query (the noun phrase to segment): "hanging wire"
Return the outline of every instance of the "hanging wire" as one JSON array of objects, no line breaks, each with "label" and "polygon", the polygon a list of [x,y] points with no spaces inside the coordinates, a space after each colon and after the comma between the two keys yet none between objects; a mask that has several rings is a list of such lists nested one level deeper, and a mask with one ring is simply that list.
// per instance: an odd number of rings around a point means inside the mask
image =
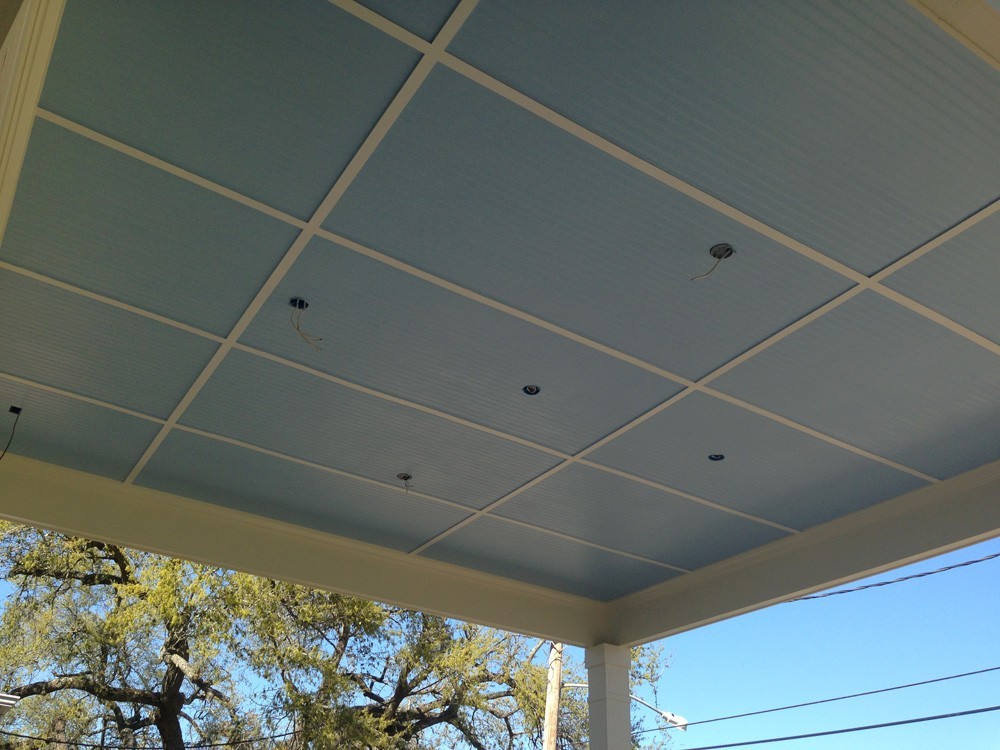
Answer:
[{"label": "hanging wire", "polygon": [[690,281],[699,280],[705,278],[711,274],[718,266],[722,262],[723,258],[719,257],[707,272],[696,276],[695,277],[691,277]]},{"label": "hanging wire", "polygon": [[[974,671],[873,690],[830,698],[743,713],[687,723],[686,727],[713,723],[777,712],[873,695],[967,677],[996,671],[1000,671],[1000,666],[995,666]],[[646,733],[656,731],[663,731],[668,728],[655,727],[650,729],[642,730],[638,733]]]},{"label": "hanging wire", "polygon": [[881,587],[928,576],[976,564],[990,560],[1000,558],[1000,553],[994,553],[977,559],[966,561],[932,570],[900,577],[895,579],[863,585],[847,589],[842,589],[804,596],[788,600],[788,602],[793,602],[819,599]]},{"label": "hanging wire", "polygon": [[721,261],[730,257],[735,254],[735,250],[727,243],[720,243],[713,246],[710,250],[710,255],[717,260],[707,272],[691,278],[691,281],[703,279],[711,274],[715,271]]},{"label": "hanging wire", "polygon": [[[12,413],[15,413],[15,419],[11,429],[11,432],[8,440],[2,452],[0,452],[0,461],[5,456],[12,442],[21,413],[20,409]],[[12,412],[16,407],[11,407]]]},{"label": "hanging wire", "polygon": [[[37,741],[47,744],[55,744],[80,748],[90,748],[98,750],[163,750],[162,745],[132,746],[100,744],[21,734],[0,729],[0,735],[22,739]],[[211,743],[185,744],[186,750],[205,750],[211,748],[217,748],[238,747],[250,744],[281,739],[301,734],[301,730],[296,730],[279,734],[248,739]]]},{"label": "hanging wire", "polygon": [[314,336],[303,331],[301,327],[301,318],[305,308],[296,308],[292,311],[290,320],[293,327],[299,336],[316,351],[322,350],[318,343],[322,338]]},{"label": "hanging wire", "polygon": [[691,748],[688,750],[722,750],[728,748],[741,747],[833,735],[864,731],[940,720],[990,712],[1000,710],[1000,705],[931,716],[918,717],[897,721],[803,734],[777,737]]}]

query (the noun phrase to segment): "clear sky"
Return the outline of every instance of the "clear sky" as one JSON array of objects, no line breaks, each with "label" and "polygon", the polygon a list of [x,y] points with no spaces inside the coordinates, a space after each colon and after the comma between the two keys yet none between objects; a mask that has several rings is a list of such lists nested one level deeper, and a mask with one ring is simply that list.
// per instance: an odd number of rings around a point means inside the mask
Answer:
[{"label": "clear sky", "polygon": [[[662,640],[670,666],[658,686],[658,706],[695,721],[865,691],[1000,665],[1000,558],[939,574],[870,590],[816,600],[785,603]],[[760,716],[691,727],[686,733],[671,731],[671,747],[677,750],[863,725],[1000,705],[1000,671],[886,694]],[[750,746],[786,750],[920,750],[924,749],[1000,750],[1000,713],[996,712],[829,737]],[[843,587],[898,577],[1000,552],[999,538]],[[633,718],[656,715],[633,702]]]}]

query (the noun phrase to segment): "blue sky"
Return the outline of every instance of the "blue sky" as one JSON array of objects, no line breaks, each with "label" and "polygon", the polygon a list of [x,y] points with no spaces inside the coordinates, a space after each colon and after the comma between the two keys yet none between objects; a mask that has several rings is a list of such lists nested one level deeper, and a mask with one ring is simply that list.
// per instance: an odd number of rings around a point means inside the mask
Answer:
[{"label": "blue sky", "polygon": [[[658,706],[695,721],[892,686],[1000,665],[1000,558],[964,568],[880,588],[817,600],[785,603],[662,640],[670,666],[658,686]],[[886,722],[1000,704],[1000,671],[942,683],[762,716],[691,727],[686,733],[670,731],[676,750]],[[1000,713],[996,712],[850,734],[752,746],[793,750],[839,750],[1000,749]],[[849,585],[898,577],[1000,552],[999,538]],[[656,715],[633,703],[634,718]]]}]

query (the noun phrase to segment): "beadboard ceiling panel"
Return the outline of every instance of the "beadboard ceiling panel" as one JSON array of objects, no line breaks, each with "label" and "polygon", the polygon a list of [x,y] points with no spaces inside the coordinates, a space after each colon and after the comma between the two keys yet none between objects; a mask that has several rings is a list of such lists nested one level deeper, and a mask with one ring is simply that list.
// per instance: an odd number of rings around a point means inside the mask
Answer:
[{"label": "beadboard ceiling panel", "polygon": [[1000,146],[1000,75],[907,3],[799,2],[795,0],[683,0],[667,3],[648,0],[623,4],[489,0],[481,2],[450,48],[454,54],[615,143],[771,225],[866,273],[874,272],[1000,196],[995,172]]},{"label": "beadboard ceiling panel", "polygon": [[324,0],[280,4],[259,0],[247,4],[139,1],[120,3],[68,3],[41,102],[42,107],[301,218],[308,218],[345,166],[418,59],[415,52]]},{"label": "beadboard ceiling panel", "polygon": [[[454,282],[687,377],[697,378],[845,289],[844,279],[630,168],[449,71],[436,69],[325,223],[328,228]],[[711,267],[710,246],[730,242],[737,254],[705,285],[690,280]]]},{"label": "beadboard ceiling panel", "polygon": [[141,485],[221,504],[236,509],[406,552],[467,517],[469,512],[406,493],[404,489],[362,483],[316,468],[284,460],[227,443],[184,432],[173,432],[137,480]]},{"label": "beadboard ceiling panel", "polygon": [[0,145],[0,440],[12,442],[0,470],[0,515],[576,643],[637,643],[1000,533],[1000,255],[997,251],[1000,184],[1000,64],[906,2],[861,3],[760,0],[596,3],[472,0],[265,3],[111,2],[40,0],[21,9],[41,15],[3,121],[13,123]]},{"label": "beadboard ceiling panel", "polygon": [[[318,238],[311,244],[262,309],[242,339],[247,344],[354,382],[504,431],[557,450],[577,452],[681,390],[677,383],[611,357]],[[322,339],[313,346],[293,332],[289,300],[295,296],[312,302],[300,319],[300,329]],[[534,385],[542,390],[528,398],[522,388]]]}]

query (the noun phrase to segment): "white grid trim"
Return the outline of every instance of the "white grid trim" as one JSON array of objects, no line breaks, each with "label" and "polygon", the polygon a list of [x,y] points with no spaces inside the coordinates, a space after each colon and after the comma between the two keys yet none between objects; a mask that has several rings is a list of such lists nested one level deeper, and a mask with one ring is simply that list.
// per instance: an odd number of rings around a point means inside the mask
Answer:
[{"label": "white grid trim", "polygon": [[[214,341],[221,347],[166,421],[131,410],[3,373],[2,378],[161,424],[162,428],[125,481],[132,483],[171,429],[179,429],[401,492],[400,488],[177,424],[179,418],[231,349],[237,348],[348,387],[480,430],[562,458],[563,462],[413,550],[414,555],[483,515],[684,572],[679,568],[494,515],[490,511],[576,461],[671,494],[792,533],[796,530],[585,460],[588,454],[672,405],[695,390],[769,418],[804,433],[932,483],[937,479],[706,387],[708,383],[849,300],[868,288],[1000,356],[1000,345],[880,283],[890,275],[1000,210],[999,199],[932,239],[870,278],[782,233],[630,153],[448,53],[446,47],[477,4],[475,0],[462,1],[432,44],[350,0],[329,1],[421,53],[423,57],[308,223],[39,107],[36,116],[302,230],[301,234],[225,339],[120,301],[0,261],[1,268]],[[440,278],[323,229],[321,225],[433,68],[439,62],[539,117],[651,177],[854,282],[852,288],[695,382]],[[570,455],[386,394],[236,343],[247,326],[313,236],[320,236],[401,271],[683,385],[686,389],[576,454]],[[465,510],[469,508],[411,490],[411,494]]]}]

